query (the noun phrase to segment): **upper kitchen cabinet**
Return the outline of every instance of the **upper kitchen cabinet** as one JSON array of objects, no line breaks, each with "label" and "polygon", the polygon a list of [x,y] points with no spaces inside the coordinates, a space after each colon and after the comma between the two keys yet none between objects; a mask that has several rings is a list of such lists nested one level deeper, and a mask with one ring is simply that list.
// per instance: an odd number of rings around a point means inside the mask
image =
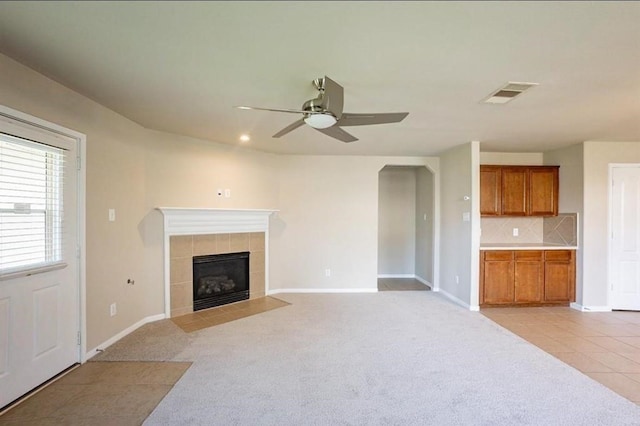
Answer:
[{"label": "upper kitchen cabinet", "polygon": [[559,166],[490,166],[480,165],[480,180],[481,194],[480,207],[482,216],[557,216],[558,208]]},{"label": "upper kitchen cabinet", "polygon": [[480,197],[480,208],[482,216],[501,216],[501,189],[502,185],[501,180],[501,166],[481,166],[480,171],[481,192]]},{"label": "upper kitchen cabinet", "polygon": [[502,181],[501,216],[528,216],[529,177],[528,168],[518,167],[502,167]]},{"label": "upper kitchen cabinet", "polygon": [[529,168],[529,195],[528,216],[558,216],[558,199],[559,177],[559,166],[545,166],[543,167]]}]

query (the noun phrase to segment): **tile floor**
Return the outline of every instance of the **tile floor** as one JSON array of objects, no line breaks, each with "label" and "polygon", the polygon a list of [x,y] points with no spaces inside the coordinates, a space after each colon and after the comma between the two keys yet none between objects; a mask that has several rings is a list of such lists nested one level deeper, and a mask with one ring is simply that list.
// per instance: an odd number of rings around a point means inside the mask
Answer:
[{"label": "tile floor", "polygon": [[274,297],[268,296],[234,303],[222,306],[199,311],[170,319],[183,330],[188,333],[239,319],[289,305],[290,304]]},{"label": "tile floor", "polygon": [[482,314],[533,344],[604,385],[626,398],[640,405],[640,312],[626,312],[622,311],[595,313],[583,313],[567,307],[534,307],[530,308],[489,308],[480,310]]},{"label": "tile floor", "polygon": [[190,366],[191,362],[88,362],[76,368],[31,396],[21,403],[0,416],[0,425],[40,426],[45,425],[113,425],[123,426],[140,425]]},{"label": "tile floor", "polygon": [[378,278],[378,291],[428,291],[431,289],[429,287],[417,280],[413,278]]}]

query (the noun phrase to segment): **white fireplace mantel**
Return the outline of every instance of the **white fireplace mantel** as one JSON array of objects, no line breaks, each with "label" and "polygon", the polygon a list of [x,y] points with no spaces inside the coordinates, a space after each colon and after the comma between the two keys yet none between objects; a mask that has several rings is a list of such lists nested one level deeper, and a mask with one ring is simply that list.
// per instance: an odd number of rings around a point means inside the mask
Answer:
[{"label": "white fireplace mantel", "polygon": [[164,235],[190,235],[224,233],[263,232],[268,231],[269,216],[279,210],[255,209],[221,209],[157,207],[164,215]]},{"label": "white fireplace mantel", "polygon": [[[164,286],[165,314],[166,318],[170,318],[170,236],[193,235],[235,233],[265,232],[265,242],[268,242],[269,216],[279,210],[257,209],[229,209],[157,207],[164,217],[164,241],[163,245],[164,259]],[[268,290],[268,244],[266,244],[265,251],[265,282]]]}]

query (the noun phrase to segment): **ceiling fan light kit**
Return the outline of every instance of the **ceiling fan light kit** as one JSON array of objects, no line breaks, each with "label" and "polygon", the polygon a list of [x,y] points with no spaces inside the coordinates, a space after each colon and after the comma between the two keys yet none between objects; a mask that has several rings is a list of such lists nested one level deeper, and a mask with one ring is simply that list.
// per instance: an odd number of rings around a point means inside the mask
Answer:
[{"label": "ceiling fan light kit", "polygon": [[326,135],[344,142],[351,142],[359,140],[341,128],[345,126],[371,125],[376,124],[394,123],[402,121],[408,114],[407,112],[399,113],[377,113],[365,114],[343,113],[343,87],[326,76],[311,81],[319,92],[318,97],[305,102],[300,110],[240,106],[236,108],[248,110],[262,110],[278,112],[302,114],[303,117],[275,134],[273,138],[278,138],[306,124]]},{"label": "ceiling fan light kit", "polygon": [[311,114],[307,115],[304,119],[305,123],[312,127],[316,129],[324,129],[332,126],[337,123],[337,119],[333,115],[326,113],[322,113],[320,114]]}]

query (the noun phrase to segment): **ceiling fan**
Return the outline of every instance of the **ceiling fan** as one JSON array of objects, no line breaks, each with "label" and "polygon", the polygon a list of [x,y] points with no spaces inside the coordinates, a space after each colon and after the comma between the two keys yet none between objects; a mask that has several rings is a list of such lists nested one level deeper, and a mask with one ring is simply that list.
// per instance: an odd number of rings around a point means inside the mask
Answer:
[{"label": "ceiling fan", "polygon": [[359,140],[341,128],[347,126],[371,125],[376,124],[394,123],[402,121],[408,114],[407,112],[397,113],[382,113],[360,114],[343,112],[343,87],[326,76],[313,80],[313,84],[319,92],[318,97],[305,102],[300,110],[268,108],[245,106],[238,106],[239,109],[258,110],[301,114],[304,116],[272,136],[278,138],[292,131],[306,123],[313,128],[324,134],[344,142],[351,142]]}]

